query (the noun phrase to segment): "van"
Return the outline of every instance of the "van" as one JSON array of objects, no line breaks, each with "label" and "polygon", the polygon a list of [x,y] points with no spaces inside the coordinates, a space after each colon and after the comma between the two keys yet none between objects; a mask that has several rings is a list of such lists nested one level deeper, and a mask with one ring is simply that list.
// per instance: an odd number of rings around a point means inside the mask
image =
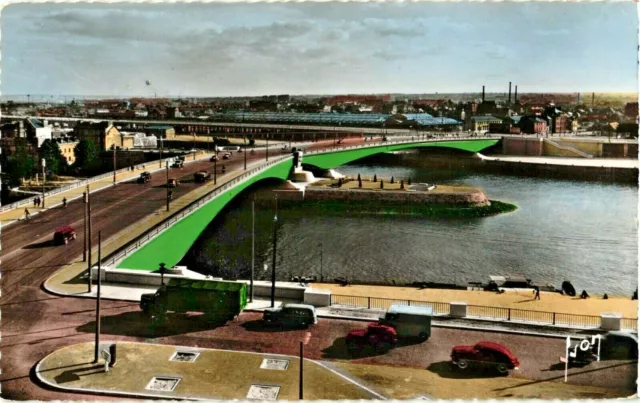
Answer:
[{"label": "van", "polygon": [[307,327],[318,322],[315,306],[303,304],[284,304],[282,307],[266,309],[263,315],[263,321],[268,324],[290,327]]},{"label": "van", "polygon": [[67,244],[71,240],[76,240],[76,233],[74,229],[70,226],[65,226],[56,230],[54,234],[53,239],[54,244],[59,245]]},{"label": "van", "polygon": [[399,337],[406,338],[416,338],[423,342],[431,336],[431,323],[433,312],[432,307],[397,305],[392,305],[381,317],[379,321],[380,324],[391,326],[395,328]]}]

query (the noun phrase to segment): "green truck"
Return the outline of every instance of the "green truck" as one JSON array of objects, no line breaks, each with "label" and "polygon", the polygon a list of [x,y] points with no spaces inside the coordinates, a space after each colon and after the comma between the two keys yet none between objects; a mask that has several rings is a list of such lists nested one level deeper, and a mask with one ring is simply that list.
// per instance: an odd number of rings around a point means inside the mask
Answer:
[{"label": "green truck", "polygon": [[181,279],[170,279],[166,286],[161,286],[155,294],[143,294],[140,303],[141,309],[155,322],[164,322],[167,312],[181,313],[192,312],[203,312],[208,321],[219,323],[234,319],[247,305],[247,285],[241,282]]}]

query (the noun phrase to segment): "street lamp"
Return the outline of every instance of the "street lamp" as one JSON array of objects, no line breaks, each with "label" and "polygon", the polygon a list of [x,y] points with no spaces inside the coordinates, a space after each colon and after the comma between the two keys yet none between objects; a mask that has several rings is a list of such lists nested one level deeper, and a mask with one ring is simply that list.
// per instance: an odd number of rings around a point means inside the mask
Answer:
[{"label": "street lamp", "polygon": [[42,207],[44,210],[45,206],[45,177],[46,159],[43,158],[41,161],[42,171]]},{"label": "street lamp", "polygon": [[166,197],[166,210],[168,213],[170,205],[170,201],[169,192],[170,192],[169,187],[169,161],[166,161],[166,190],[167,188]]},{"label": "street lamp", "polygon": [[165,269],[166,264],[164,263],[160,263],[159,265],[159,269],[161,276],[161,286],[164,286],[164,275],[166,268]]},{"label": "street lamp", "polygon": [[276,271],[276,262],[277,240],[277,229],[278,225],[277,208],[277,194],[275,195],[276,211],[274,218],[273,235],[273,251],[272,270],[271,283],[272,281],[271,294],[271,308],[275,307],[275,293]]},{"label": "street lamp", "polygon": [[323,283],[323,245],[322,241],[319,245],[320,247],[320,282]]},{"label": "street lamp", "polygon": [[160,135],[160,141],[161,145],[160,150],[160,154],[159,167],[162,168],[162,161],[163,143],[163,138],[161,134]]}]

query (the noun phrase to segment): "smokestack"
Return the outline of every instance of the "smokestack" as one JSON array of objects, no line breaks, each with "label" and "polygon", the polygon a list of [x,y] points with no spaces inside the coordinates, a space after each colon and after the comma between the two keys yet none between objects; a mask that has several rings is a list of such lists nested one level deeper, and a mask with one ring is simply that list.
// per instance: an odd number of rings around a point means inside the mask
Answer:
[{"label": "smokestack", "polygon": [[509,82],[509,89],[508,102],[510,105],[511,101],[511,96],[512,84],[513,83]]},{"label": "smokestack", "polygon": [[485,100],[485,87],[483,84],[482,91],[482,102],[486,101]]},{"label": "smokestack", "polygon": [[517,93],[518,87],[517,84],[515,87],[514,102],[515,103],[519,102],[517,100]]}]

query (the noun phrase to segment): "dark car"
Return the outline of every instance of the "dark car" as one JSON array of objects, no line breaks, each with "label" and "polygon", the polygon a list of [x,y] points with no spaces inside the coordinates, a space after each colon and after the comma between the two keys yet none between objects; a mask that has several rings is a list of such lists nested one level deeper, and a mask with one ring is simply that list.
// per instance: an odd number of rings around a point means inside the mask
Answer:
[{"label": "dark car", "polygon": [[141,173],[137,180],[138,183],[146,183],[150,181],[151,179],[151,175],[150,173],[145,171],[146,172]]},{"label": "dark car", "polygon": [[510,369],[518,369],[520,363],[515,356],[505,347],[497,343],[484,341],[472,346],[457,346],[452,349],[451,356],[452,363],[462,370],[467,369],[470,365],[494,367],[500,374],[507,374]]},{"label": "dark car", "polygon": [[638,358],[638,332],[611,331],[602,336],[600,356],[602,360],[612,360],[616,359],[625,360]]},{"label": "dark car", "polygon": [[311,325],[315,325],[318,321],[315,307],[311,305],[301,304],[284,304],[283,307],[266,309],[263,314],[263,320],[265,324],[286,327],[301,327],[305,328]]},{"label": "dark car", "polygon": [[54,243],[58,245],[67,244],[71,240],[76,240],[76,233],[74,229],[70,226],[65,226],[56,230],[54,234],[53,239]]},{"label": "dark car", "polygon": [[226,153],[223,155],[223,159],[229,159],[231,158],[231,154],[230,153]]},{"label": "dark car", "polygon": [[214,156],[211,156],[209,161],[212,162],[214,162],[218,160],[218,157],[216,155],[212,155]]},{"label": "dark car", "polygon": [[174,168],[182,168],[184,165],[184,161],[182,160],[176,160],[171,167]]},{"label": "dark car", "polygon": [[346,342],[349,352],[354,353],[359,353],[367,348],[371,348],[379,353],[383,353],[396,346],[398,341],[397,333],[395,329],[391,326],[381,324],[373,322],[368,325],[367,329],[361,329],[351,330],[346,337]]},{"label": "dark car", "polygon": [[176,179],[169,179],[167,183],[167,186],[171,188],[174,187],[178,187],[180,184],[180,182]]},{"label": "dark car", "polygon": [[207,171],[199,171],[194,174],[194,179],[196,183],[201,183],[211,179],[211,173]]}]

